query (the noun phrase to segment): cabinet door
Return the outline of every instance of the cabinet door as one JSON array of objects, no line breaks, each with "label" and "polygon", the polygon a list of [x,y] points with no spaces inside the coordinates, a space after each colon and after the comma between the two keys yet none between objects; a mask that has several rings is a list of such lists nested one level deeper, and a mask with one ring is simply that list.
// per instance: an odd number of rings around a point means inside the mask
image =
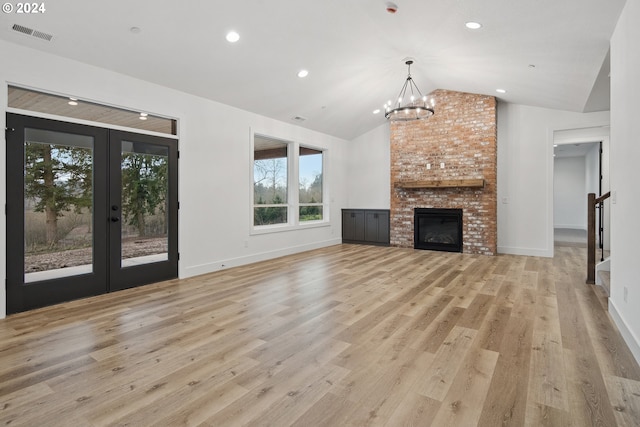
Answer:
[{"label": "cabinet door", "polygon": [[366,213],[365,228],[365,240],[368,242],[389,244],[389,214],[385,211],[371,211]]},{"label": "cabinet door", "polygon": [[378,213],[378,238],[377,242],[387,244],[389,244],[390,240],[389,211],[382,211]]},{"label": "cabinet door", "polygon": [[342,224],[343,230],[342,232],[343,240],[358,241],[364,240],[364,215],[363,211],[349,210],[343,210],[343,218]]}]

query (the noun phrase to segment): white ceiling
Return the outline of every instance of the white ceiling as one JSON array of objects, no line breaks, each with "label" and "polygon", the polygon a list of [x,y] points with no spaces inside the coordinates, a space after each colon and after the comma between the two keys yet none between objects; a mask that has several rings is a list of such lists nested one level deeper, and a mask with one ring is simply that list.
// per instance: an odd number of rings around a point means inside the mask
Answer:
[{"label": "white ceiling", "polygon": [[[223,1],[113,0],[107,1],[57,0],[45,2],[46,12],[38,15],[0,14],[0,38],[112,70],[349,140],[385,122],[384,115],[371,112],[398,94],[406,76],[405,57],[413,57],[412,76],[424,94],[437,88],[499,96],[499,100],[536,106],[582,112],[608,109],[608,42],[626,0],[396,0],[399,10],[394,14],[386,13],[384,0],[231,0]],[[54,35],[49,42],[10,30],[15,23]],[[231,28],[240,33],[240,42],[229,44],[224,37]],[[475,32],[464,27],[465,21],[480,21],[484,26]],[[301,68],[309,69],[309,76],[302,80],[295,75]],[[308,119],[302,123],[291,119],[296,115]],[[509,91],[502,96],[494,91],[499,87]],[[129,30],[134,26],[142,30],[136,35]]]},{"label": "white ceiling", "polygon": [[585,157],[595,146],[599,145],[599,142],[586,142],[582,143],[560,144],[554,147],[554,157],[558,158],[571,157]]}]

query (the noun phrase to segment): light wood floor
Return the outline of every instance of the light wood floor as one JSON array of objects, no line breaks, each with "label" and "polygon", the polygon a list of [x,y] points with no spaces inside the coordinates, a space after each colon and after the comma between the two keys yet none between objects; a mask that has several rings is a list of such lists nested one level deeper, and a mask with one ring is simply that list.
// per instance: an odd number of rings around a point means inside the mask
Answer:
[{"label": "light wood floor", "polygon": [[585,284],[585,248],[557,247],[555,259],[500,255],[492,257],[356,245],[341,245],[185,280],[162,283],[16,315],[0,322],[0,425],[22,426],[189,425],[230,426],[490,426],[640,426],[640,370],[603,307],[606,302],[596,288]]}]

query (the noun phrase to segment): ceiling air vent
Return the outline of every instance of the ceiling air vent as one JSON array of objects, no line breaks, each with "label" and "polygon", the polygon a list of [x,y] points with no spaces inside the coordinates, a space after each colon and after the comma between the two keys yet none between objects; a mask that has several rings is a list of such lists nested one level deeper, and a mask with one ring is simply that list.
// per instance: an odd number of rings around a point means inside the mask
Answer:
[{"label": "ceiling air vent", "polygon": [[53,38],[53,35],[26,27],[15,23],[12,27],[14,31],[18,32],[38,38],[49,41]]},{"label": "ceiling air vent", "polygon": [[22,26],[18,24],[14,24],[12,28],[15,31],[23,33],[28,35],[32,35],[34,30],[27,27]]},{"label": "ceiling air vent", "polygon": [[35,37],[48,41],[51,41],[53,35],[35,30],[32,35]]},{"label": "ceiling air vent", "polygon": [[299,116],[296,116],[292,117],[292,120],[302,122],[308,119],[304,118],[306,117]]}]

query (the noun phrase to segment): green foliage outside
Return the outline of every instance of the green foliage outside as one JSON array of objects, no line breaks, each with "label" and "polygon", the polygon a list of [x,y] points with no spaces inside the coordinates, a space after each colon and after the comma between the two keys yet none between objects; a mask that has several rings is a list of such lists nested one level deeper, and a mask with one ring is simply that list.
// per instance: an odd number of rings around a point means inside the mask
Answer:
[{"label": "green foliage outside", "polygon": [[[62,240],[75,229],[82,227],[90,233],[92,219],[93,193],[93,158],[91,149],[83,147],[27,142],[25,146],[24,182],[25,202],[25,242],[29,252],[58,251]],[[124,153],[122,159],[122,210],[124,225],[135,227],[139,236],[166,234],[167,223],[165,219],[167,207],[168,158],[164,156],[130,153]],[[90,245],[92,241],[84,241],[84,245]]]},{"label": "green foliage outside", "polygon": [[[307,185],[303,182],[300,183],[299,194],[299,204],[313,204],[322,202],[322,182],[323,178],[321,173],[317,173],[312,184]],[[299,218],[300,222],[309,221],[323,220],[323,207],[319,205],[314,206],[300,206],[299,211]]]},{"label": "green foliage outside", "polygon": [[168,168],[168,158],[164,156],[132,153],[122,154],[122,210],[124,223],[136,228],[138,236],[143,236],[165,234],[167,225],[166,221],[154,222],[154,227],[148,220],[156,215],[164,218],[167,208]]},{"label": "green foliage outside", "polygon": [[[277,206],[254,207],[254,226],[287,223],[287,176],[286,157],[257,160],[254,163],[254,199],[256,205],[283,205]],[[321,204],[323,191],[322,187],[323,181],[322,173],[317,173],[312,183],[302,179],[299,184],[299,218],[300,222],[323,220],[323,209],[322,205],[304,206],[306,204]]]},{"label": "green foliage outside", "polygon": [[44,244],[52,248],[62,236],[59,232],[59,219],[66,212],[74,211],[77,215],[90,209],[92,202],[92,155],[91,150],[86,148],[27,142],[25,146],[25,198],[33,203],[33,212],[44,212],[46,225]]},{"label": "green foliage outside", "polygon": [[[282,206],[256,207],[254,210],[254,225],[267,225],[285,223],[287,222],[287,205]],[[283,202],[279,195],[276,195],[273,199],[272,204],[282,204]],[[257,204],[265,204],[264,199],[259,199]]]}]

